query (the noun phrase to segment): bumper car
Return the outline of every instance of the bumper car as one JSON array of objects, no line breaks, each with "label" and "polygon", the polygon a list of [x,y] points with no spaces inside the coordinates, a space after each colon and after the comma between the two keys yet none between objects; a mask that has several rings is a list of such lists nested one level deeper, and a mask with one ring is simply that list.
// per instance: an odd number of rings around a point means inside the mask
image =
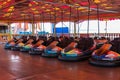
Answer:
[{"label": "bumper car", "polygon": [[46,48],[46,46],[47,46],[53,42],[54,40],[53,36],[52,38],[51,36],[48,40],[43,38],[39,40],[41,41],[39,42],[34,46],[33,47],[32,49],[31,47],[31,51],[30,49],[29,54],[42,54]]},{"label": "bumper car", "polygon": [[35,47],[31,48],[31,51],[30,49],[29,54],[33,55],[34,54],[42,54],[44,51],[46,47],[47,46],[41,45],[39,47]]},{"label": "bumper car", "polygon": [[36,41],[32,38],[30,39],[26,42],[25,46],[24,46],[19,50],[22,52],[29,52],[33,46],[34,44],[32,43]]},{"label": "bumper car", "polygon": [[13,50],[15,48],[13,47],[24,45],[22,44],[23,38],[24,37],[18,39],[14,39],[14,38],[7,43],[5,45],[5,49],[9,49]]},{"label": "bumper car", "polygon": [[15,46],[15,42],[9,42],[11,43],[6,43],[4,47],[4,49],[10,49]]},{"label": "bumper car", "polygon": [[64,61],[75,61],[84,60],[89,58],[96,47],[96,44],[95,46],[92,38],[82,38],[77,42],[73,42],[64,49],[62,50],[60,55],[59,55],[58,59]]},{"label": "bumper car", "polygon": [[33,55],[36,54],[41,54],[44,50],[46,47],[43,45],[41,44],[45,41],[41,40],[37,42],[33,47],[32,49],[31,47],[31,51],[30,49],[29,54]]},{"label": "bumper car", "polygon": [[11,50],[18,51],[24,46],[27,41],[27,39],[24,35],[22,38],[17,41],[15,46],[11,48]]},{"label": "bumper car", "polygon": [[13,48],[12,46],[11,50],[18,51],[24,46],[24,43],[20,43],[16,44]]},{"label": "bumper car", "polygon": [[58,57],[58,56],[60,53],[62,49],[63,48],[61,48],[55,45],[59,44],[58,43],[58,41],[53,41],[50,45],[46,47],[46,48],[42,54],[43,57]]},{"label": "bumper car", "polygon": [[96,50],[92,53],[92,57],[89,59],[89,63],[93,65],[100,66],[109,67],[116,66],[120,65],[120,54],[116,52],[110,50],[111,46],[113,45],[109,44],[104,44],[100,49]]},{"label": "bumper car", "polygon": [[32,44],[28,44],[24,46],[19,50],[22,52],[27,52],[31,50],[32,46]]},{"label": "bumper car", "polygon": [[59,60],[67,60],[65,61],[69,60],[67,61],[71,60],[75,60],[75,55],[76,57],[78,53],[79,55],[79,50],[76,48],[75,48],[77,44],[76,42],[71,42],[73,43],[70,43],[67,47],[62,50],[60,55],[58,57]]},{"label": "bumper car", "polygon": [[63,50],[59,56],[58,59],[64,61],[76,61],[88,59],[91,55],[94,49],[93,48],[85,50],[85,51],[75,48],[71,50],[67,52],[66,52]]}]

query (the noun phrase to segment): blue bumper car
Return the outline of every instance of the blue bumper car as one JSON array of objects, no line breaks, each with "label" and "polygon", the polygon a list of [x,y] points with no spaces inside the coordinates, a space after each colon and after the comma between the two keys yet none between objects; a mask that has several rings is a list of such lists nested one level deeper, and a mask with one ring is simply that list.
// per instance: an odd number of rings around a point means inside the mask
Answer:
[{"label": "blue bumper car", "polygon": [[88,49],[88,50],[83,51],[76,48],[73,49],[67,52],[64,52],[64,50],[62,51],[58,58],[59,60],[66,61],[76,61],[88,59],[91,55],[93,51],[93,50]]},{"label": "blue bumper car", "polygon": [[45,51],[43,50],[38,49],[40,48],[31,48],[31,50],[29,52],[30,55],[43,54],[41,53]]},{"label": "blue bumper car", "polygon": [[29,52],[31,50],[32,46],[33,45],[29,44],[24,46],[19,50],[22,52]]},{"label": "blue bumper car", "polygon": [[24,43],[20,43],[16,44],[13,48],[12,46],[11,50],[16,51],[20,51],[20,50],[24,45]]},{"label": "blue bumper car", "polygon": [[78,61],[88,59],[91,55],[93,51],[96,47],[96,45],[94,45],[93,41],[90,37],[90,39],[88,38],[85,38],[81,39],[77,42],[73,42],[61,51],[61,53],[58,58],[59,60],[66,61]]},{"label": "blue bumper car", "polygon": [[10,49],[15,46],[15,43],[13,42],[9,43],[6,43],[4,47],[4,49]]},{"label": "blue bumper car", "polygon": [[58,43],[58,41],[53,41],[50,45],[46,47],[46,48],[42,54],[43,57],[58,57],[58,56],[60,53],[62,49],[60,47],[56,46]]},{"label": "blue bumper car", "polygon": [[110,67],[116,66],[119,66],[120,64],[120,54],[116,52],[109,50],[111,46],[111,44],[104,44],[100,49],[96,50],[92,53],[92,57],[89,59],[89,63],[96,66]]},{"label": "blue bumper car", "polygon": [[29,52],[29,54],[33,55],[38,54],[42,54],[42,53],[44,50],[44,48],[47,48],[43,45],[41,44],[45,41],[42,40],[39,40],[31,49]]}]

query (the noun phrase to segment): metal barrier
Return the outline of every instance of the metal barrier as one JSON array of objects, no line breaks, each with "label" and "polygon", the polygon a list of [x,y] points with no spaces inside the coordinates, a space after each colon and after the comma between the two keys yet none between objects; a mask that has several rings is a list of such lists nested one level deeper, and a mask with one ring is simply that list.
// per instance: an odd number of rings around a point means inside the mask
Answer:
[{"label": "metal barrier", "polygon": [[[115,38],[120,37],[120,33],[100,33],[99,36],[101,37],[105,37],[111,39],[109,40],[113,40]],[[17,34],[11,34],[13,35],[7,34],[0,34],[0,39],[2,42],[2,39],[7,41],[14,37],[20,36],[24,36],[23,35]],[[63,35],[67,36],[70,37],[68,36],[75,37],[73,36],[84,37],[88,37],[88,34],[82,33],[76,34],[76,35],[72,33],[70,34],[60,34]],[[89,33],[89,37],[90,37],[94,38],[95,37],[99,35],[93,33]],[[51,33],[46,35],[44,36],[53,36],[53,34]],[[34,34],[36,35],[32,35],[34,36],[38,36],[38,34]],[[28,36],[30,35],[25,35]]]}]

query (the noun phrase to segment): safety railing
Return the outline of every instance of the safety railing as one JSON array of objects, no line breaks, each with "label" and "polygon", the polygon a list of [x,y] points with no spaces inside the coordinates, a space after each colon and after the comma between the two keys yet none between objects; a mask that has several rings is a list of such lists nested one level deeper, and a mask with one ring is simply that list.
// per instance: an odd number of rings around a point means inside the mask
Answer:
[{"label": "safety railing", "polygon": [[[72,33],[70,34],[59,34],[59,36],[62,35],[74,37],[74,36],[83,37],[88,37],[89,34],[89,37],[95,38],[94,37],[98,36],[98,35],[94,33],[84,34],[86,33],[82,33],[76,34]],[[100,33],[99,36],[101,37],[105,37],[111,39],[109,40],[113,40],[115,38],[120,37],[120,33]],[[5,39],[5,41],[9,40],[14,37],[18,36],[22,36],[24,35],[15,34],[9,35],[11,34],[0,34],[0,41],[4,41]],[[48,34],[44,36],[56,36],[51,33]],[[36,33],[35,36],[38,36]],[[30,35],[25,35],[28,36]]]}]

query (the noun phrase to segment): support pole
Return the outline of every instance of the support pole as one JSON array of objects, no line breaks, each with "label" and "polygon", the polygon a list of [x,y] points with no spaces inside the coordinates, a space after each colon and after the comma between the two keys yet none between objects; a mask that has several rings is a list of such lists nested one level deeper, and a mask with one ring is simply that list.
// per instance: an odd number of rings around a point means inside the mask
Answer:
[{"label": "support pole", "polygon": [[56,37],[56,23],[52,23],[54,24],[53,27],[54,33],[54,37]]},{"label": "support pole", "polygon": [[[40,13],[39,17],[41,22],[40,23],[40,32],[42,32],[42,15]],[[41,33],[40,35],[42,35]]]},{"label": "support pole", "polygon": [[8,28],[9,32],[8,30],[8,35],[7,39],[8,41],[11,40],[12,36],[12,31],[10,23],[8,23]]},{"label": "support pole", "polygon": [[76,37],[76,22],[74,22],[74,37]]},{"label": "support pole", "polygon": [[[54,22],[54,37],[58,36],[56,34],[56,24],[57,20],[56,22],[57,18],[56,20],[57,16],[56,13],[56,9],[55,11]],[[50,15],[50,17],[51,17],[51,16]]]},{"label": "support pole", "polygon": [[35,23],[35,33],[37,36],[37,29],[38,25],[39,24]]},{"label": "support pole", "polygon": [[[51,34],[53,31],[52,21],[52,17],[51,12],[49,12],[49,16],[50,20],[49,19],[51,26],[51,32],[52,30]],[[49,35],[50,35],[50,34],[49,33]]]},{"label": "support pole", "polygon": [[88,21],[87,32],[87,37],[89,37],[89,26],[90,14],[90,0],[88,0],[89,5],[88,8]]},{"label": "support pole", "polygon": [[80,28],[79,23],[79,19],[80,21],[79,16],[79,11],[77,7],[77,15],[78,19],[77,17],[78,21],[77,19],[78,27],[77,36],[79,36],[79,26]]},{"label": "support pole", "polygon": [[69,38],[71,35],[71,16],[72,10],[71,12],[71,7],[70,5],[70,9],[69,13],[70,11],[69,20]]},{"label": "support pole", "polygon": [[43,24],[43,28],[42,35],[45,36],[44,31],[45,33],[45,28],[44,21],[45,23],[44,19],[45,21],[44,17],[45,19],[44,13],[43,11],[42,16]]},{"label": "support pole", "polygon": [[62,25],[62,37],[63,35],[63,19],[64,15],[63,17],[64,14],[62,9],[61,13],[61,17]]},{"label": "support pole", "polygon": [[53,36],[56,37],[56,23],[51,23],[52,27]]},{"label": "support pole", "polygon": [[99,19],[99,4],[97,4],[97,12],[98,24],[98,38],[99,36],[100,30]]},{"label": "support pole", "polygon": [[32,35],[34,35],[35,26],[34,23],[34,16],[33,14],[32,23]]},{"label": "support pole", "polygon": [[[32,28],[31,21],[29,22],[30,24],[30,33],[32,33]],[[31,16],[29,16],[29,20],[31,20]]]},{"label": "support pole", "polygon": [[107,28],[108,24],[107,23],[107,19],[106,21],[106,25],[105,32],[107,35]]}]

